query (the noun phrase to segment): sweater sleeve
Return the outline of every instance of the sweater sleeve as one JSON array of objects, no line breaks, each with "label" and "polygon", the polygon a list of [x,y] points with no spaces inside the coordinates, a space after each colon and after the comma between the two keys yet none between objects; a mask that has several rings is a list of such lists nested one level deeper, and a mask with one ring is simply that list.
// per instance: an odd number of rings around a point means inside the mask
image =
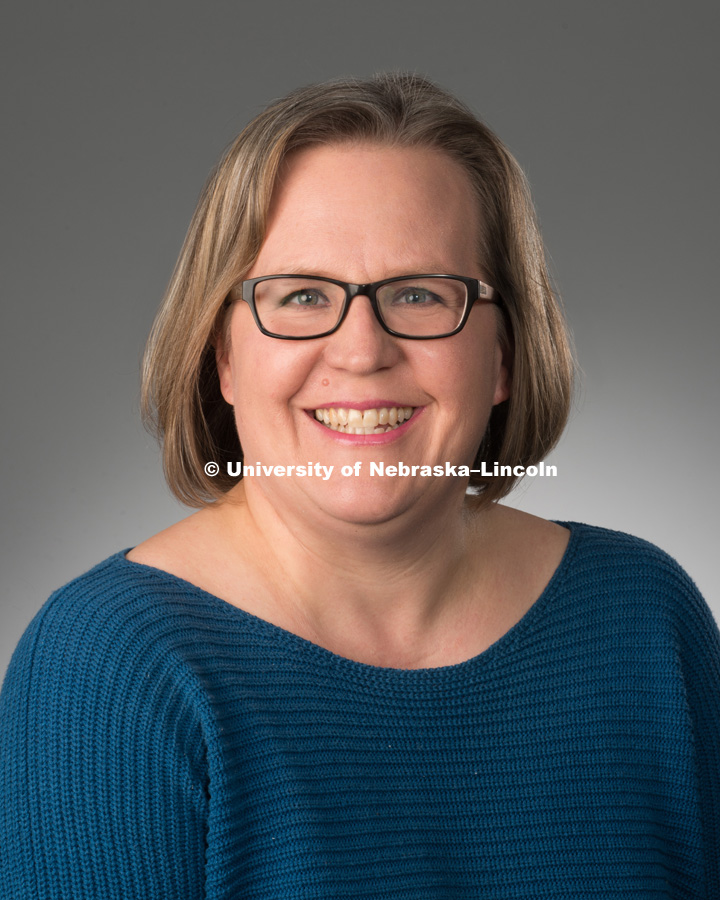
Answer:
[{"label": "sweater sleeve", "polygon": [[705,867],[708,898],[720,897],[720,633],[710,610],[690,579],[683,573],[683,590],[686,600],[676,624],[680,660],[693,733],[700,812],[702,823],[703,855]]},{"label": "sweater sleeve", "polygon": [[194,681],[167,640],[167,624],[157,612],[144,610],[131,598],[98,596],[90,589],[70,585],[51,599],[28,628],[11,661],[0,700],[0,785],[4,802],[0,816],[0,898],[10,900],[95,900],[168,898],[190,900],[203,897],[207,808],[206,765],[201,722],[193,698]]}]

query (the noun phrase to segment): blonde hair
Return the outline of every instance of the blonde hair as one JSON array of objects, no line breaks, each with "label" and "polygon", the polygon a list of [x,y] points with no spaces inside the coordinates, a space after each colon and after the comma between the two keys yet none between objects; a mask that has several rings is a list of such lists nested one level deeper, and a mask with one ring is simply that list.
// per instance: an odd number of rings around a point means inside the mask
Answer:
[{"label": "blonde hair", "polygon": [[[304,87],[275,102],[249,124],[227,150],[207,182],[195,212],[176,267],[149,338],[144,361],[142,403],[146,422],[162,443],[165,476],[173,493],[188,506],[201,506],[219,498],[239,480],[226,473],[226,462],[243,460],[232,409],[221,395],[216,367],[214,341],[223,322],[228,294],[250,269],[263,243],[271,198],[281,164],[291,152],[314,145],[364,141],[386,145],[435,148],[462,164],[477,194],[482,224],[478,261],[502,300],[500,334],[513,360],[511,397],[494,408],[476,461],[526,467],[537,464],[556,445],[567,419],[571,399],[573,364],[566,327],[549,280],[542,243],[527,182],[519,166],[502,142],[459,100],[420,75],[390,73],[367,80],[345,79]],[[491,502],[509,493],[518,478],[512,475],[485,479],[473,476],[469,485],[480,493],[480,502]],[[204,475],[205,462],[217,461],[221,470],[214,479]]]}]

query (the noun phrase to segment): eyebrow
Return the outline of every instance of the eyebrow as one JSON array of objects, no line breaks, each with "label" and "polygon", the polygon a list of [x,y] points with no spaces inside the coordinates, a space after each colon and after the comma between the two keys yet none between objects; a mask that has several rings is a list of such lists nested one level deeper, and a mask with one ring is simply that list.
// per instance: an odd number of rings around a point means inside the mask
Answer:
[{"label": "eyebrow", "polygon": [[[421,267],[406,267],[394,269],[372,280],[377,281],[408,275],[429,274],[460,274],[452,271],[446,266],[428,263]],[[295,275],[303,277],[318,277],[346,281],[322,266],[315,267],[298,265],[283,268],[281,272],[267,274],[278,274]]]}]

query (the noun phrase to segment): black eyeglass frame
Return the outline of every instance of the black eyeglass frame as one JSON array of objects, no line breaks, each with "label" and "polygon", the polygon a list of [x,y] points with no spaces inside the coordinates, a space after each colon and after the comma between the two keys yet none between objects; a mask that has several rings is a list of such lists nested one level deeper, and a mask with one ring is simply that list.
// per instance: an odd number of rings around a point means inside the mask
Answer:
[{"label": "black eyeglass frame", "polygon": [[[370,301],[375,317],[385,332],[395,337],[410,340],[434,340],[452,336],[460,332],[464,327],[474,304],[480,301],[500,306],[501,302],[494,288],[478,279],[455,275],[433,273],[404,275],[365,284],[353,284],[330,278],[318,276],[306,276],[295,274],[262,276],[240,282],[241,291],[238,297],[237,288],[228,296],[230,301],[244,300],[250,307],[257,327],[266,336],[283,340],[311,340],[329,336],[339,329],[346,317],[352,300],[359,296],[367,296]],[[333,328],[317,335],[301,336],[282,335],[267,330],[260,321],[255,302],[255,288],[258,283],[285,278],[310,278],[314,281],[329,283],[343,287],[345,291],[345,300],[337,322]],[[408,335],[394,330],[383,320],[379,307],[376,294],[377,290],[388,284],[416,279],[429,279],[440,278],[461,281],[466,286],[466,301],[464,310],[458,326],[451,331],[438,335]]]}]

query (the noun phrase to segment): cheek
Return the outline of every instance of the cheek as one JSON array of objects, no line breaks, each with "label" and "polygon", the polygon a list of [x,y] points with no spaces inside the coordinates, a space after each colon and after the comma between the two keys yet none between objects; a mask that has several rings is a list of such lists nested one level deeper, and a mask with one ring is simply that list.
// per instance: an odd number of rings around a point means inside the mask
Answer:
[{"label": "cheek", "polygon": [[234,327],[232,333],[232,348],[224,376],[221,372],[221,384],[230,383],[239,429],[253,428],[253,423],[260,421],[266,425],[283,421],[293,410],[293,399],[308,383],[315,368],[317,353],[316,349],[308,344],[274,340],[263,335],[252,324],[252,331],[242,322],[240,327]]},{"label": "cheek", "polygon": [[495,391],[500,358],[496,342],[487,335],[461,332],[457,337],[463,339],[449,338],[446,346],[434,348],[420,366],[425,372],[432,372],[437,385],[442,391],[448,401],[460,406],[466,406],[472,402],[474,406],[479,400],[483,406],[483,401],[489,397],[491,402]]},{"label": "cheek", "polygon": [[455,345],[443,360],[437,359],[434,371],[442,389],[445,414],[443,421],[447,423],[460,456],[469,458],[475,454],[485,432],[494,405],[505,398],[506,380],[502,362],[502,354],[494,333],[478,329],[476,333],[471,332]]}]

